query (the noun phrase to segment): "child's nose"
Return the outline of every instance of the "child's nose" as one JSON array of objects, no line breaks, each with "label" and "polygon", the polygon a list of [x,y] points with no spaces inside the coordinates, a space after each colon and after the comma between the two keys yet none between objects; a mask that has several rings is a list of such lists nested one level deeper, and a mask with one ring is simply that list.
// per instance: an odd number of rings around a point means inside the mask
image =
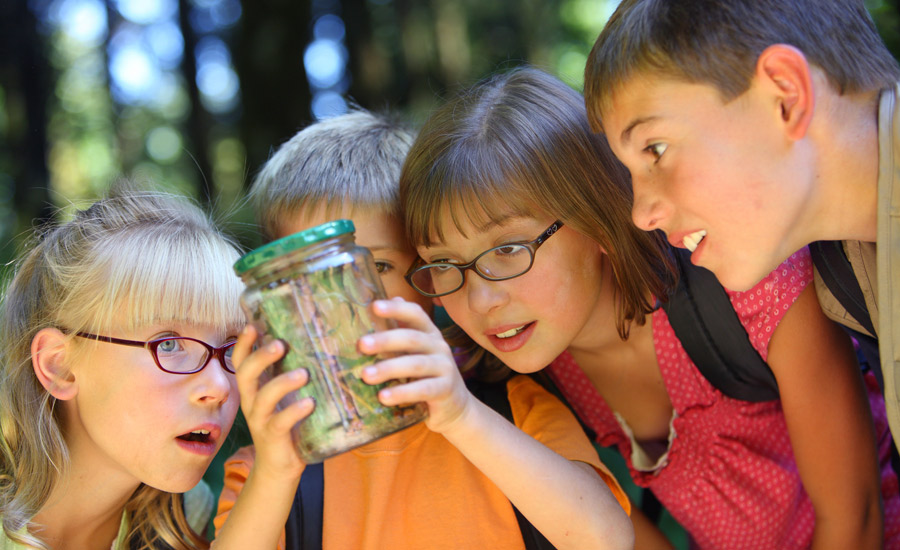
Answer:
[{"label": "child's nose", "polygon": [[470,310],[479,314],[487,314],[492,310],[505,304],[509,301],[509,296],[505,287],[509,281],[490,281],[486,280],[474,273],[471,272],[467,274],[464,290],[467,294]]},{"label": "child's nose", "polygon": [[232,389],[234,375],[226,371],[218,358],[214,356],[210,358],[209,362],[203,370],[190,376],[195,377],[194,384],[192,390],[192,399],[202,404],[222,404],[226,402],[230,396]]},{"label": "child's nose", "polygon": [[662,222],[667,217],[667,212],[663,202],[658,194],[652,191],[652,185],[640,178],[634,178],[632,182],[634,193],[634,200],[632,210],[632,215],[633,223],[642,230],[649,231],[662,228]]}]

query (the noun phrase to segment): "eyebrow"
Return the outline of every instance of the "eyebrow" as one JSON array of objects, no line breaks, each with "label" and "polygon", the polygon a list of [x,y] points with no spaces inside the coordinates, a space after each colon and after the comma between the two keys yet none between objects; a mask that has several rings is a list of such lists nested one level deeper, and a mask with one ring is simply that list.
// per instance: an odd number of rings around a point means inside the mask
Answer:
[{"label": "eyebrow", "polygon": [[385,250],[389,251],[393,250],[394,251],[398,251],[402,249],[396,245],[378,244],[377,245],[367,246],[370,251],[385,251]]},{"label": "eyebrow", "polygon": [[527,218],[528,216],[521,213],[510,212],[496,219],[486,221],[485,223],[475,228],[478,233],[483,233],[489,229],[503,225],[512,220],[523,218]]},{"label": "eyebrow", "polygon": [[650,117],[637,118],[631,121],[622,132],[620,136],[620,140],[623,145],[627,145],[630,140],[631,134],[635,127],[642,124],[653,121],[659,118],[658,116],[648,116]]}]

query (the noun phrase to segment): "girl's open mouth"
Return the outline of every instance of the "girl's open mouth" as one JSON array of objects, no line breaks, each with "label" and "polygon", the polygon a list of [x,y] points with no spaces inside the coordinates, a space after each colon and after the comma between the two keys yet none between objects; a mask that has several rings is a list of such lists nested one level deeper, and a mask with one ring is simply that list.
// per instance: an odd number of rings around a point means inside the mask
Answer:
[{"label": "girl's open mouth", "polygon": [[210,443],[212,442],[209,430],[200,429],[178,436],[177,438],[182,440],[191,442]]},{"label": "girl's open mouth", "polygon": [[498,351],[505,352],[510,352],[515,351],[523,346],[528,340],[533,332],[536,322],[533,321],[518,327],[515,327],[500,333],[493,334],[489,334],[488,338],[493,345]]}]

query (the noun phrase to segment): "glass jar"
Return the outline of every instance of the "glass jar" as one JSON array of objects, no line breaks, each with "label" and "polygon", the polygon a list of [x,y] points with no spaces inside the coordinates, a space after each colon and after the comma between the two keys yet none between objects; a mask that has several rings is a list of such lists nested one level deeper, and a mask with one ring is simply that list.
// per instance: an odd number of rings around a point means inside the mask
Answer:
[{"label": "glass jar", "polygon": [[293,435],[301,457],[308,463],[315,463],[402,429],[424,419],[426,409],[423,403],[402,407],[389,407],[378,402],[377,393],[387,384],[369,385],[360,378],[362,370],[378,361],[380,357],[361,354],[357,348],[358,339],[366,334],[395,327],[393,321],[374,316],[370,307],[372,301],[386,297],[370,251],[355,244],[353,235],[355,228],[351,220],[335,220],[280,239],[249,252],[236,262],[234,268],[247,287],[240,301],[249,321],[267,338],[281,339],[286,345],[287,353],[272,369],[272,376],[298,369],[308,369],[310,381],[302,388],[286,396],[279,405],[284,408],[304,397],[314,397],[316,405],[310,416],[295,425]]}]

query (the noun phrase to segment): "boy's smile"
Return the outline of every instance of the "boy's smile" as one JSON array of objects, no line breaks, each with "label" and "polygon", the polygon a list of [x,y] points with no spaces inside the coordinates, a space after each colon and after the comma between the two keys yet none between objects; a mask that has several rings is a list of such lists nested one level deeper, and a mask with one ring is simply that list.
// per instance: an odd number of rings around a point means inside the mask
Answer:
[{"label": "boy's smile", "polygon": [[798,237],[798,223],[810,199],[812,175],[797,170],[809,156],[809,149],[803,141],[792,141],[782,134],[781,108],[753,81],[749,90],[726,104],[713,86],[666,79],[643,78],[639,75],[626,82],[614,95],[602,121],[612,150],[631,172],[634,195],[632,214],[635,225],[645,230],[662,229],[672,245],[692,250],[692,262],[714,271],[724,286],[736,290],[747,290],[806,242]]}]

